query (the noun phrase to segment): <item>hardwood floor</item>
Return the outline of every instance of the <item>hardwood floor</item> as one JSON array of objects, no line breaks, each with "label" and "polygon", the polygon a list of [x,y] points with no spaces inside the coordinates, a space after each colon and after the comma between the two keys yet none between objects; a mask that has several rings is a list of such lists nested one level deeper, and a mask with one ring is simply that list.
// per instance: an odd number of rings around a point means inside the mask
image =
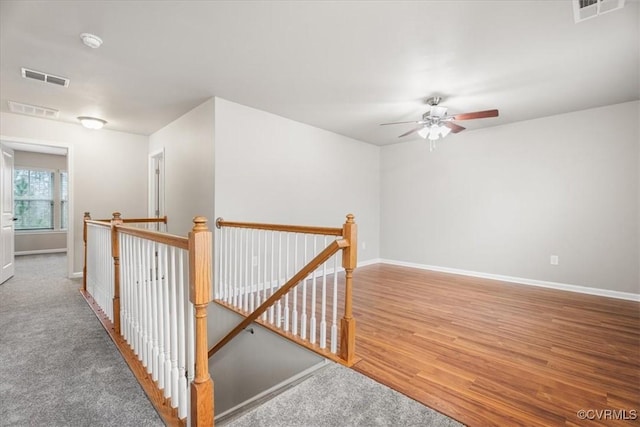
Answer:
[{"label": "hardwood floor", "polygon": [[[356,355],[362,359],[353,368],[469,426],[506,425],[547,426],[564,425],[638,425],[640,421],[640,303],[388,265],[377,264],[355,270],[354,315],[357,320]],[[584,410],[591,421],[578,418],[579,410]]]}]

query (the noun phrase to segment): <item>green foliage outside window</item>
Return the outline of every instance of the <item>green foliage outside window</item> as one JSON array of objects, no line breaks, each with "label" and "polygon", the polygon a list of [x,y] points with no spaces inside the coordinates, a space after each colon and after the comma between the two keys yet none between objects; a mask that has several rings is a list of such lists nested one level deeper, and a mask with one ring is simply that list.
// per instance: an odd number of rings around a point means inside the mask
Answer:
[{"label": "green foliage outside window", "polygon": [[14,203],[15,215],[18,219],[15,224],[16,230],[26,230],[53,229],[53,194],[54,172],[50,171],[45,171],[22,169],[14,169]]}]

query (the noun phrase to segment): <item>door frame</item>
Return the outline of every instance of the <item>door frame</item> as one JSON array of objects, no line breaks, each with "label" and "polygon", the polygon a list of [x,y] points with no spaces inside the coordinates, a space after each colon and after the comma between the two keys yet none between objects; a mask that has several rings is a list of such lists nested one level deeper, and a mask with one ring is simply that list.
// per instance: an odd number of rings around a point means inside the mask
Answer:
[{"label": "door frame", "polygon": [[[150,152],[148,156],[148,217],[153,218],[158,217],[162,217],[166,215],[165,202],[165,165],[166,161],[164,148]],[[155,162],[159,159],[160,163],[158,168],[159,173],[156,179]],[[156,212],[156,200],[158,203],[158,212]],[[158,184],[156,189],[156,181]],[[155,224],[159,227],[159,223]]]},{"label": "door frame", "polygon": [[[10,200],[9,205],[10,211],[7,219],[4,210],[8,207],[3,204],[2,211],[0,211],[1,221],[1,229],[0,234],[4,233],[4,228],[9,228],[10,240],[9,251],[5,254],[5,236],[0,236],[1,253],[0,266],[0,285],[15,275],[15,216],[13,178],[13,171],[15,167],[15,159],[14,150],[0,140],[0,200]],[[5,161],[5,152],[10,159],[10,169],[8,174],[5,170],[8,167]],[[5,177],[8,177],[9,182],[5,183]],[[6,189],[9,194],[4,194]]]},{"label": "door frame", "polygon": [[8,135],[0,135],[0,140],[6,143],[18,143],[49,147],[65,148],[67,152],[68,194],[68,222],[69,226],[67,230],[67,277],[70,278],[82,277],[82,271],[74,272],[74,235],[75,237],[74,229],[76,228],[74,212],[74,177],[75,179],[73,155],[74,155],[72,144],[65,142],[36,139],[7,136]]}]

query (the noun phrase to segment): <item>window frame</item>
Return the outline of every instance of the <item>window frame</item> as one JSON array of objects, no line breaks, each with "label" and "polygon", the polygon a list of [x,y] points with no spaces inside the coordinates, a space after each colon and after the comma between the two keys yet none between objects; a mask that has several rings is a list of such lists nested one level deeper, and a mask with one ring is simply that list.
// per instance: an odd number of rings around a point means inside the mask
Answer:
[{"label": "window frame", "polygon": [[[26,166],[14,166],[14,204],[22,200],[31,200],[29,199],[20,199],[15,197],[15,188],[16,182],[15,178],[17,170],[23,170],[41,172],[47,172],[51,173],[53,178],[52,183],[51,214],[52,228],[16,228],[15,231],[18,234],[43,233],[53,233],[66,232],[69,228],[62,228],[62,219],[63,215],[62,210],[66,206],[68,219],[68,207],[69,203],[68,196],[69,175],[67,170],[63,169],[57,169]],[[63,204],[62,191],[62,175],[64,172],[67,177],[67,198]]]}]

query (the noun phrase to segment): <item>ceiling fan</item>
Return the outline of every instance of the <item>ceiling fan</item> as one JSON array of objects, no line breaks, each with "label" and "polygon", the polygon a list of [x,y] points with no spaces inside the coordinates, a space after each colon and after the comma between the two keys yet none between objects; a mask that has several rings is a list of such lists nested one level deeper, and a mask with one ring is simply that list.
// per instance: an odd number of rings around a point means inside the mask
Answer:
[{"label": "ceiling fan", "polygon": [[434,142],[441,137],[443,138],[451,132],[458,133],[466,128],[453,122],[456,121],[495,117],[500,114],[497,109],[451,115],[447,115],[447,107],[438,106],[442,97],[429,97],[426,102],[430,106],[430,110],[424,113],[421,120],[415,121],[410,121],[386,123],[380,125],[384,125],[405,124],[410,123],[418,124],[418,126],[400,135],[399,138],[407,136],[416,132],[422,137],[431,141],[431,149],[435,148]]}]

